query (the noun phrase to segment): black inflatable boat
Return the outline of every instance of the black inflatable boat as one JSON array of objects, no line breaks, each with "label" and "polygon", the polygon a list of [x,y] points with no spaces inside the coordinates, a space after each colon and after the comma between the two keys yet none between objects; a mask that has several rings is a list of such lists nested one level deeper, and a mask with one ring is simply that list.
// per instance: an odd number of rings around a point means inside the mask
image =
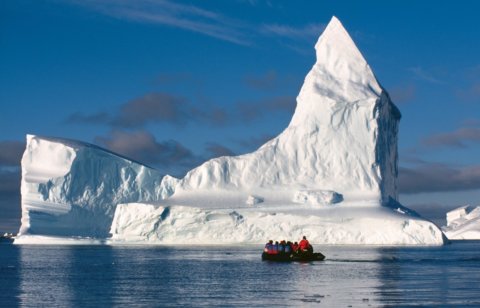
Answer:
[{"label": "black inflatable boat", "polygon": [[325,257],[322,253],[310,253],[288,254],[268,254],[264,251],[262,254],[262,260],[264,261],[287,262],[303,262],[322,261],[326,258]]}]

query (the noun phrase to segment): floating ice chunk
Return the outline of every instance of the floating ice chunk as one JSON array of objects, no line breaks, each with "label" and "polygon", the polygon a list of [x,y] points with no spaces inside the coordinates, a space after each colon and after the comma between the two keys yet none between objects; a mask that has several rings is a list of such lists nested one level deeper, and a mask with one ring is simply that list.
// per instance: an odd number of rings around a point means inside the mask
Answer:
[{"label": "floating ice chunk", "polygon": [[447,213],[446,217],[447,219],[447,226],[441,227],[446,236],[450,239],[461,240],[465,240],[480,239],[480,206],[475,207],[467,205],[455,209]]},{"label": "floating ice chunk", "polygon": [[343,196],[335,191],[325,190],[300,190],[295,193],[293,197],[293,202],[302,204],[321,205],[330,205],[344,201],[343,200]]},{"label": "floating ice chunk", "polygon": [[251,206],[264,202],[264,199],[261,197],[257,196],[249,195],[246,201],[246,204]]},{"label": "floating ice chunk", "polygon": [[462,220],[473,210],[473,207],[469,205],[465,205],[467,206],[462,206],[453,210],[449,211],[446,215],[447,222],[447,226],[454,226],[460,224],[461,224]]}]

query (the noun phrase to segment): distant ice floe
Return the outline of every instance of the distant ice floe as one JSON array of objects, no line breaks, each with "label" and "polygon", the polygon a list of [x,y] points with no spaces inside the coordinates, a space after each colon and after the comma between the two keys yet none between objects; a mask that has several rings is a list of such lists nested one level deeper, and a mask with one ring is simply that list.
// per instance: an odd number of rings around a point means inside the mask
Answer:
[{"label": "distant ice floe", "polygon": [[455,240],[480,240],[480,206],[475,207],[473,206],[467,205],[458,208],[451,211],[446,214],[447,222],[447,226],[442,227],[443,232],[444,232],[448,239]]}]

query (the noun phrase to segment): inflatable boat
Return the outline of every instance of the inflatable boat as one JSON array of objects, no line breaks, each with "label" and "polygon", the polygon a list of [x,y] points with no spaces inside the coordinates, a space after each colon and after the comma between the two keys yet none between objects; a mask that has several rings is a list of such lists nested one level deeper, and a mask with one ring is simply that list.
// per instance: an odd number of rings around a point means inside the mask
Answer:
[{"label": "inflatable boat", "polygon": [[286,254],[282,253],[278,254],[268,254],[264,251],[262,254],[262,260],[264,261],[287,262],[303,262],[322,261],[326,258],[325,257],[322,253],[304,253]]}]

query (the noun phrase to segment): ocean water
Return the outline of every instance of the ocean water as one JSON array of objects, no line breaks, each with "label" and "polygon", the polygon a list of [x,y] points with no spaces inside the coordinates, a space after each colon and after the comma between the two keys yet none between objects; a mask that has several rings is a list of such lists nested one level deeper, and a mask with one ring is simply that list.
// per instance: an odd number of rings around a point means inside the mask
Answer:
[{"label": "ocean water", "polygon": [[0,307],[76,307],[140,306],[144,307],[197,306],[310,306],[333,307],[393,307],[416,306],[441,307],[480,307],[480,242],[455,242],[442,247],[425,247],[419,248],[397,247],[388,248],[331,246],[314,247],[328,257],[324,262],[304,263],[274,263],[261,261],[260,255],[262,247],[166,247],[54,246],[18,246],[6,244],[0,244]]}]

